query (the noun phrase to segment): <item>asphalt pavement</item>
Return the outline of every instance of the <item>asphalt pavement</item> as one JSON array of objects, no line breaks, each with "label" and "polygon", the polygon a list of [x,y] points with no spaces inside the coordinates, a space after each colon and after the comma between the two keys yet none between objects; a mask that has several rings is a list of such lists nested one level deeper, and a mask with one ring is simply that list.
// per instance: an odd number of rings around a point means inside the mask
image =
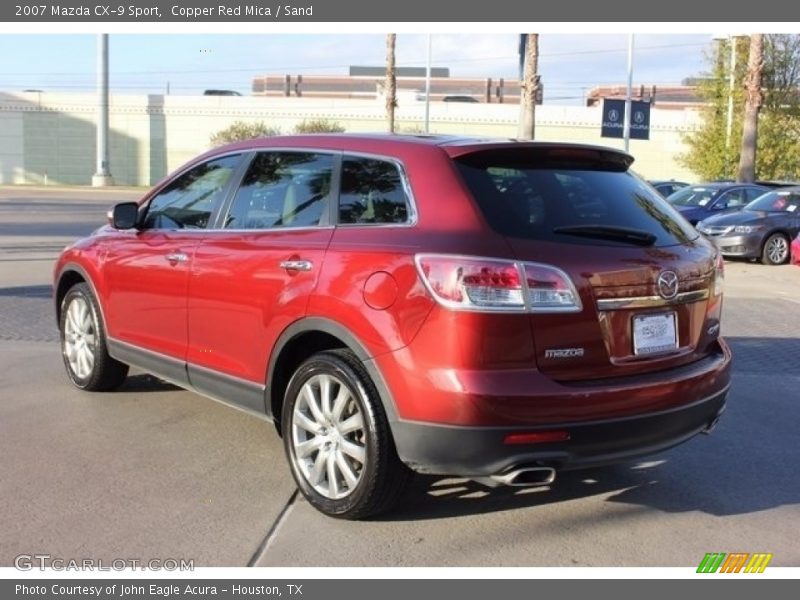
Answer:
[{"label": "asphalt pavement", "polygon": [[103,223],[109,205],[138,196],[140,191],[4,188],[0,189],[0,455],[4,458],[0,472],[0,566],[11,566],[18,554],[46,553],[64,558],[193,559],[198,566],[696,566],[706,552],[772,552],[772,566],[800,566],[796,525],[800,520],[800,323],[800,268],[739,262],[727,263],[723,332],[734,349],[734,379],[728,409],[714,432],[647,460],[606,468],[562,474],[550,488],[492,489],[462,479],[417,478],[397,511],[370,522],[346,522],[321,516],[297,495],[273,425],[135,371],[118,392],[102,394],[81,393],[68,383],[61,362],[50,296],[52,263],[61,247]]}]

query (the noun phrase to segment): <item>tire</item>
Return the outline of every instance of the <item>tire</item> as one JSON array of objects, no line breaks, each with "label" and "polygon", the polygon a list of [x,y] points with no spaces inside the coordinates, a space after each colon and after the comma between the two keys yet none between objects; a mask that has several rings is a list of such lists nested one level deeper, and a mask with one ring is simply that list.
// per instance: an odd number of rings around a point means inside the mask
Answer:
[{"label": "tire", "polygon": [[318,353],[302,363],[293,375],[287,387],[282,414],[282,428],[285,452],[298,488],[311,505],[324,514],[341,519],[363,519],[388,510],[398,501],[411,477],[411,471],[398,458],[385,413],[378,392],[362,364],[353,353],[346,349]]},{"label": "tire", "polygon": [[769,236],[765,242],[762,251],[761,262],[766,265],[778,265],[783,264],[788,261],[790,254],[790,250],[789,241],[787,237],[780,233],[776,233]]},{"label": "tire", "polygon": [[59,327],[62,356],[69,378],[76,387],[88,391],[109,391],[119,386],[127,376],[129,367],[108,355],[105,331],[97,301],[87,283],[78,283],[68,290],[62,301]]}]

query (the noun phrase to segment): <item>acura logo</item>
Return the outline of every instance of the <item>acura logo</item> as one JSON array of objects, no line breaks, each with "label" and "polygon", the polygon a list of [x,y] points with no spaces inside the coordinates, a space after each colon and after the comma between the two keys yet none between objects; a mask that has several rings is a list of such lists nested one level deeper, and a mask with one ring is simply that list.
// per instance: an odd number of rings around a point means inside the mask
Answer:
[{"label": "acura logo", "polygon": [[665,299],[669,300],[675,298],[678,292],[678,277],[674,271],[662,271],[657,280],[658,293]]}]

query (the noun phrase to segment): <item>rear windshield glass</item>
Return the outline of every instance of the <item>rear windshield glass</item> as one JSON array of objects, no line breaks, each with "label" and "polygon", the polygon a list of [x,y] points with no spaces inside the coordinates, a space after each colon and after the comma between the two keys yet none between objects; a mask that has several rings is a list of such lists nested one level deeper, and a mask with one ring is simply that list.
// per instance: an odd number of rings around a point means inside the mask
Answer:
[{"label": "rear windshield glass", "polygon": [[669,196],[668,200],[673,206],[694,207],[700,207],[708,205],[713,198],[717,191],[716,189],[696,187],[684,188]]},{"label": "rear windshield glass", "polygon": [[787,212],[800,214],[800,189],[793,191],[776,191],[765,194],[759,197],[745,207],[749,210],[775,212]]},{"label": "rear windshield glass", "polygon": [[697,238],[699,233],[646,183],[628,171],[596,169],[585,163],[571,169],[567,161],[509,160],[508,154],[478,153],[458,158],[456,162],[463,179],[492,228],[504,235],[511,237],[591,245],[624,245],[632,242],[623,236],[613,234],[622,231],[636,232],[638,241],[644,245],[666,246],[684,243]]}]

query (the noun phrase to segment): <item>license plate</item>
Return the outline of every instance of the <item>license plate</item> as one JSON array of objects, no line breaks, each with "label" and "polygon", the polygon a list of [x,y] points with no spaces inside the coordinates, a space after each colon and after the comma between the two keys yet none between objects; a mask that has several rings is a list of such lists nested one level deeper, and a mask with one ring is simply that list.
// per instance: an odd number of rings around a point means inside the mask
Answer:
[{"label": "license plate", "polygon": [[667,352],[677,349],[676,322],[676,316],[674,312],[633,316],[633,342],[635,355],[646,355]]}]

